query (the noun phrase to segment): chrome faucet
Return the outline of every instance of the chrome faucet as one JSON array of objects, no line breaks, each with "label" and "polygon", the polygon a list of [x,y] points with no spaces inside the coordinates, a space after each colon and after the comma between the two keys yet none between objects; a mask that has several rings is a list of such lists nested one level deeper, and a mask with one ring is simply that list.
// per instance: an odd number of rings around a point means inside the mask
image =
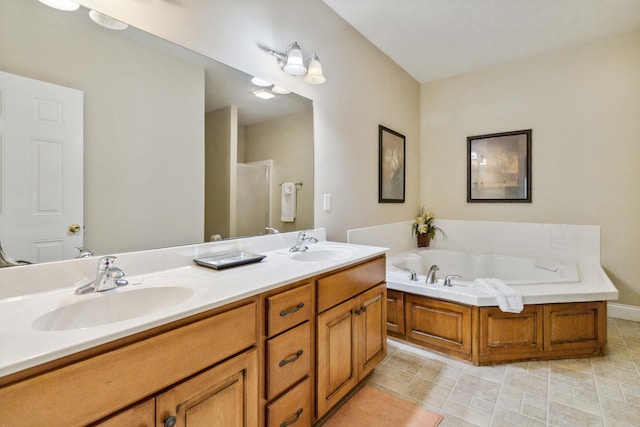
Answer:
[{"label": "chrome faucet", "polygon": [[461,276],[459,275],[447,275],[444,280],[444,282],[443,286],[450,287],[452,286],[450,282],[452,278],[461,278]]},{"label": "chrome faucet", "polygon": [[265,227],[265,234],[269,235],[278,234],[281,232],[275,228],[271,227]]},{"label": "chrome faucet", "polygon": [[120,268],[112,266],[117,258],[114,256],[104,256],[99,261],[95,279],[89,283],[82,286],[76,289],[75,294],[80,295],[95,292],[100,292],[112,289],[116,287],[124,286],[128,284],[128,280],[124,279],[125,273]]},{"label": "chrome faucet", "polygon": [[74,248],[80,252],[76,258],[89,258],[94,256],[92,255],[94,255],[92,251],[84,247],[76,247]]},{"label": "chrome faucet", "polygon": [[313,237],[306,237],[306,231],[302,231],[298,233],[296,238],[296,242],[294,246],[289,249],[290,252],[302,252],[306,251],[309,247],[305,243],[316,243],[319,241]]},{"label": "chrome faucet", "polygon": [[435,284],[437,280],[436,275],[436,271],[440,270],[439,269],[438,265],[433,264],[430,268],[427,275],[425,282],[427,284]]},{"label": "chrome faucet", "polygon": [[403,268],[402,270],[410,273],[410,281],[417,281],[417,275],[415,271],[413,269],[409,268]]}]

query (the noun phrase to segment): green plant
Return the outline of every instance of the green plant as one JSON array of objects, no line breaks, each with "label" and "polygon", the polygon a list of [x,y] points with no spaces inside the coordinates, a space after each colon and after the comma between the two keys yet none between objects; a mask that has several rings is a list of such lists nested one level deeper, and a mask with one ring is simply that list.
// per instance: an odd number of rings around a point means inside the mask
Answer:
[{"label": "green plant", "polygon": [[428,239],[434,239],[436,231],[439,231],[443,236],[446,240],[446,235],[443,230],[433,224],[435,218],[434,214],[430,211],[425,212],[423,207],[420,212],[416,219],[412,225],[412,231],[415,236],[425,234],[430,238]]}]

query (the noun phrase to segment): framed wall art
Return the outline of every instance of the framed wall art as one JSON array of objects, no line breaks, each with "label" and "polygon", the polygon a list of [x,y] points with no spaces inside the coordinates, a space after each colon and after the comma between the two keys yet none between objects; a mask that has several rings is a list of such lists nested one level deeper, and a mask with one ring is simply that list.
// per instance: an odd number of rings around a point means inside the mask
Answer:
[{"label": "framed wall art", "polygon": [[379,125],[379,203],[404,203],[405,199],[405,136],[381,125]]},{"label": "framed wall art", "polygon": [[484,135],[472,136],[467,138],[467,202],[512,202],[531,203],[531,147],[532,129]]}]

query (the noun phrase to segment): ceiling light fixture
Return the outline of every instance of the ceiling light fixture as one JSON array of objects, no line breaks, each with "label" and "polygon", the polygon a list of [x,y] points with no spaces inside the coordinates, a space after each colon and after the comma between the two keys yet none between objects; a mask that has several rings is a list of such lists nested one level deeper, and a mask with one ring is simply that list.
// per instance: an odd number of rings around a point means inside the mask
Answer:
[{"label": "ceiling light fixture", "polygon": [[80,5],[74,1],[68,0],[38,0],[42,3],[48,6],[59,10],[68,11],[74,11],[79,9]]},{"label": "ceiling light fixture", "polygon": [[117,20],[94,10],[90,10],[89,15],[92,20],[97,24],[108,29],[115,30],[123,30],[128,28],[128,24]]},{"label": "ceiling light fixture", "polygon": [[323,76],[322,69],[318,56],[314,53],[305,59],[300,46],[296,41],[288,46],[285,53],[278,52],[265,47],[260,47],[267,52],[276,57],[279,65],[284,72],[293,76],[301,76],[306,74],[304,81],[310,84],[323,84],[327,79]]},{"label": "ceiling light fixture", "polygon": [[252,84],[253,84],[260,87],[268,87],[272,85],[272,83],[266,80],[254,76],[251,80]]},{"label": "ceiling light fixture", "polygon": [[263,99],[267,100],[275,97],[276,96],[272,93],[264,89],[261,89],[251,92],[256,96]]}]

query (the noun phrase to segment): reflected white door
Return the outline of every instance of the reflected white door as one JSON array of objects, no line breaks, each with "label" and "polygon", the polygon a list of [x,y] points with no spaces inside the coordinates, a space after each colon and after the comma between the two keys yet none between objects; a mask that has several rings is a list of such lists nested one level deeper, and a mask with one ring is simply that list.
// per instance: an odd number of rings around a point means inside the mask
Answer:
[{"label": "reflected white door", "polygon": [[33,262],[44,262],[73,258],[77,252],[73,249],[83,244],[83,91],[76,90],[3,72],[0,72],[0,239],[7,255],[15,259]]},{"label": "reflected white door", "polygon": [[237,164],[237,219],[236,224],[237,236],[252,236],[265,234],[265,228],[270,225],[270,175],[272,160],[254,162]]}]

